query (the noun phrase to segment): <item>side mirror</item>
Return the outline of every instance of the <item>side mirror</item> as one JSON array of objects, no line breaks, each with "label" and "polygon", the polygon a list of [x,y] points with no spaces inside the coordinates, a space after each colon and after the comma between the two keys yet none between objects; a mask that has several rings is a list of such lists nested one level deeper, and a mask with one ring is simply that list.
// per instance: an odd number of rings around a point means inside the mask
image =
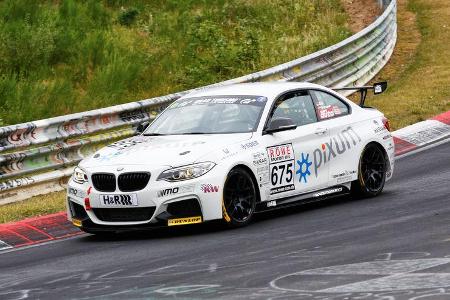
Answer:
[{"label": "side mirror", "polygon": [[265,134],[270,134],[276,132],[284,131],[289,130],[293,130],[297,128],[297,126],[294,121],[290,118],[282,117],[279,118],[273,118],[268,125],[267,130],[266,128],[263,132],[263,136]]},{"label": "side mirror", "polygon": [[140,123],[136,128],[136,133],[138,134],[142,134],[147,128],[150,124],[150,122],[146,121],[147,122]]}]

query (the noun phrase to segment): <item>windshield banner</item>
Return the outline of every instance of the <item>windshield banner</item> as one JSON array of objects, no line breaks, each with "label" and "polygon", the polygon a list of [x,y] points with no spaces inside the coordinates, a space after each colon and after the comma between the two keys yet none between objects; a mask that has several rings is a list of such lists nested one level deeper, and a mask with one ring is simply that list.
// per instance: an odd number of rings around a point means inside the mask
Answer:
[{"label": "windshield banner", "polygon": [[209,96],[197,97],[182,99],[176,101],[169,106],[169,109],[172,109],[181,107],[198,105],[221,104],[234,104],[245,105],[260,106],[260,107],[264,106],[267,101],[267,98],[263,96],[243,95],[234,95],[230,96],[224,95],[226,96]]}]

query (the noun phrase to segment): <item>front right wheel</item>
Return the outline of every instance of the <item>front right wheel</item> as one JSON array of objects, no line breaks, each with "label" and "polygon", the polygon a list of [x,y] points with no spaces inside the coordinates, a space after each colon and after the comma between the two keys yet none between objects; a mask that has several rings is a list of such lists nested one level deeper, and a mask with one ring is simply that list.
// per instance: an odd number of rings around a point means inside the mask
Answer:
[{"label": "front right wheel", "polygon": [[257,196],[257,190],[254,182],[249,172],[242,168],[236,168],[231,170],[225,182],[223,194],[223,209],[224,219],[229,226],[234,227],[239,227],[247,225],[251,220],[255,211]]},{"label": "front right wheel", "polygon": [[381,193],[385,184],[387,168],[387,160],[383,149],[378,144],[371,143],[366,146],[363,151],[360,158],[358,172],[358,179],[352,183],[352,193],[366,197],[374,197]]}]

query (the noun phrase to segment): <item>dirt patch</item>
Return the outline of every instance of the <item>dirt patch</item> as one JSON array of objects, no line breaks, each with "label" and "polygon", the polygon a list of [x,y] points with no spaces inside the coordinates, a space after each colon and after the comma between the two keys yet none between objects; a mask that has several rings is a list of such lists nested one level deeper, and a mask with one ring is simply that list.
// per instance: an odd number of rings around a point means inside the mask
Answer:
[{"label": "dirt patch", "polygon": [[349,16],[348,25],[351,31],[355,33],[360,31],[372,23],[382,12],[380,7],[376,0],[341,0],[343,6],[345,10]]},{"label": "dirt patch", "polygon": [[[450,40],[450,32],[447,28],[450,10],[447,0],[438,0],[431,2],[427,0],[397,0],[397,41],[395,49],[387,65],[375,77],[371,82],[384,80],[388,81],[388,90],[384,95],[374,96],[369,93],[366,103],[379,109],[390,119],[392,128],[397,129],[422,120],[449,109],[450,77],[448,62],[449,50],[446,41]],[[359,21],[361,27],[351,27],[352,30],[361,29],[370,24],[370,17],[363,17],[366,13],[363,8],[367,5],[378,6],[375,0],[341,0],[350,18],[349,25]],[[359,103],[359,96],[355,95],[351,99]],[[361,22],[362,18],[368,22],[364,27]],[[379,12],[372,17],[380,14]]]}]

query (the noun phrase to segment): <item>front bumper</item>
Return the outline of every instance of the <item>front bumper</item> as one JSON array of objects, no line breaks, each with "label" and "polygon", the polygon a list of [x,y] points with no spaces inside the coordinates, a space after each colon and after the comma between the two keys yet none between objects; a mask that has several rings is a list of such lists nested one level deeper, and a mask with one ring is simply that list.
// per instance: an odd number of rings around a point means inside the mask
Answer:
[{"label": "front bumper", "polygon": [[[86,231],[92,232],[97,231],[113,231],[141,229],[198,223],[222,218],[222,191],[224,179],[218,170],[211,170],[208,174],[192,180],[177,182],[171,182],[150,180],[145,188],[139,191],[127,192],[116,191],[107,193],[95,190],[91,181],[83,184],[78,184],[71,179],[68,184],[67,203],[67,211],[68,219],[76,226]],[[130,199],[138,199],[131,205],[115,205],[107,202],[104,198],[117,196],[126,195]]]},{"label": "front bumper", "polygon": [[89,217],[84,207],[70,200],[68,202],[70,217],[74,225],[87,232],[93,233],[100,232],[110,231],[112,232],[121,231],[140,230],[153,229],[170,226],[170,224],[178,223],[175,225],[193,224],[202,222],[202,215],[201,210],[193,211],[186,210],[178,214],[172,214],[166,211],[156,216],[154,221],[141,224],[115,225],[105,225],[94,223]]}]

